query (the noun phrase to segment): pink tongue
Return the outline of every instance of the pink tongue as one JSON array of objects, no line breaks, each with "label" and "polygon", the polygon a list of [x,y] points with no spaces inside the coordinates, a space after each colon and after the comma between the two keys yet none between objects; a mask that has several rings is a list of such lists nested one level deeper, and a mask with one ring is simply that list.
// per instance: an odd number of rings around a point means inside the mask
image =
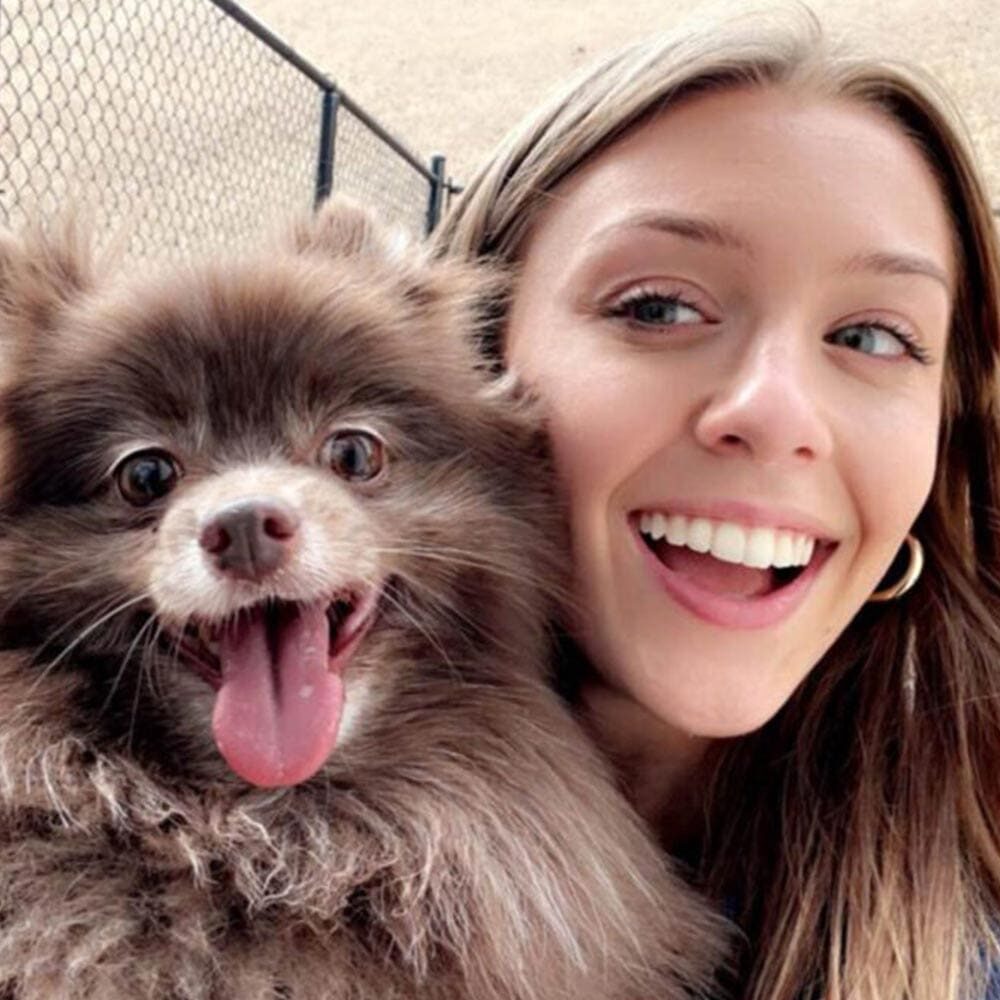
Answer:
[{"label": "pink tongue", "polygon": [[233,770],[248,782],[263,787],[289,786],[309,778],[322,765],[334,746],[339,725],[343,699],[342,677],[329,669],[329,628],[325,605],[318,603],[306,606],[286,606],[269,617],[261,607],[240,615],[237,622],[225,631],[219,646],[222,679],[213,714],[213,731],[218,748]]},{"label": "pink tongue", "polygon": [[756,597],[770,592],[775,585],[772,569],[758,569],[722,561],[708,554],[697,553],[685,547],[671,545],[664,542],[657,545],[656,551],[661,561],[669,568],[689,579],[705,590],[718,594],[741,597]]}]

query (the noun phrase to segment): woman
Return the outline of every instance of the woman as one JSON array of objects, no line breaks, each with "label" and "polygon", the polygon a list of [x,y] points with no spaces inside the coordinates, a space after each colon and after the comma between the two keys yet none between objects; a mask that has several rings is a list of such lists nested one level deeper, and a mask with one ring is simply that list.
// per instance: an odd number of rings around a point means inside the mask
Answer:
[{"label": "woman", "polygon": [[1000,593],[998,589],[998,253],[988,203],[960,135],[927,84],[900,69],[831,53],[813,19],[799,11],[785,19],[701,26],[630,50],[580,80],[507,139],[450,216],[439,238],[448,251],[517,265],[514,294],[484,350],[532,384],[545,405],[571,526],[576,588],[563,673],[579,706],[668,849],[695,860],[700,881],[738,920],[747,937],[735,992],[754,1000],[936,1000],[987,996],[1000,906]]}]

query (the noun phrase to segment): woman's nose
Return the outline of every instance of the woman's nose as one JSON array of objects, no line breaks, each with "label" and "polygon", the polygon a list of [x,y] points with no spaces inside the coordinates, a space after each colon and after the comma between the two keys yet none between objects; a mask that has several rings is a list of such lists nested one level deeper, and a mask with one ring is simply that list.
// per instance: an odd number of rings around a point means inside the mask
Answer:
[{"label": "woman's nose", "polygon": [[753,345],[715,382],[711,395],[696,419],[695,436],[703,447],[720,454],[745,455],[763,463],[804,462],[828,457],[832,449],[832,434],[826,415],[828,411],[816,380],[810,377],[809,360],[799,344],[771,340]]}]

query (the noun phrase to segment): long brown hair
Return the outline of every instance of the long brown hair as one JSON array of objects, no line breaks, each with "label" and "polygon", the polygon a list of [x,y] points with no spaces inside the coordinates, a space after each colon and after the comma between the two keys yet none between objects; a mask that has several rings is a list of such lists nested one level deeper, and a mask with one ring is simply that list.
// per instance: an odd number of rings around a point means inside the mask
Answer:
[{"label": "long brown hair", "polygon": [[[759,731],[715,747],[702,861],[704,884],[720,899],[735,900],[747,938],[739,993],[753,1000],[938,1000],[975,997],[998,950],[1000,919],[1000,600],[998,536],[1000,452],[997,383],[1000,324],[1000,258],[989,204],[956,116],[930,81],[900,64],[851,57],[831,48],[812,14],[800,7],[770,15],[690,24],[682,32],[631,48],[579,79],[508,137],[471,185],[437,238],[446,252],[515,262],[526,235],[559,182],[634,126],[694,91],[760,85],[790,86],[875,107],[909,136],[931,164],[952,218],[960,278],[950,333],[936,483],[913,530],[924,544],[928,562],[916,589],[896,603],[865,606],[783,709]],[[501,315],[485,350],[498,353],[503,324]]]}]

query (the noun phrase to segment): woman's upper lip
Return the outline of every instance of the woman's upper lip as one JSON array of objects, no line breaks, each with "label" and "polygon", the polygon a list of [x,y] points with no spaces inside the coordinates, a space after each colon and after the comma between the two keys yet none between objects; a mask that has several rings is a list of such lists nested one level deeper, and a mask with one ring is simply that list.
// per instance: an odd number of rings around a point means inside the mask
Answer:
[{"label": "woman's upper lip", "polygon": [[749,527],[764,527],[807,535],[823,543],[836,543],[840,535],[821,519],[793,507],[722,499],[676,499],[654,500],[636,507],[632,514],[658,512],[665,515],[680,515],[690,518],[700,517],[715,521],[726,521]]}]

